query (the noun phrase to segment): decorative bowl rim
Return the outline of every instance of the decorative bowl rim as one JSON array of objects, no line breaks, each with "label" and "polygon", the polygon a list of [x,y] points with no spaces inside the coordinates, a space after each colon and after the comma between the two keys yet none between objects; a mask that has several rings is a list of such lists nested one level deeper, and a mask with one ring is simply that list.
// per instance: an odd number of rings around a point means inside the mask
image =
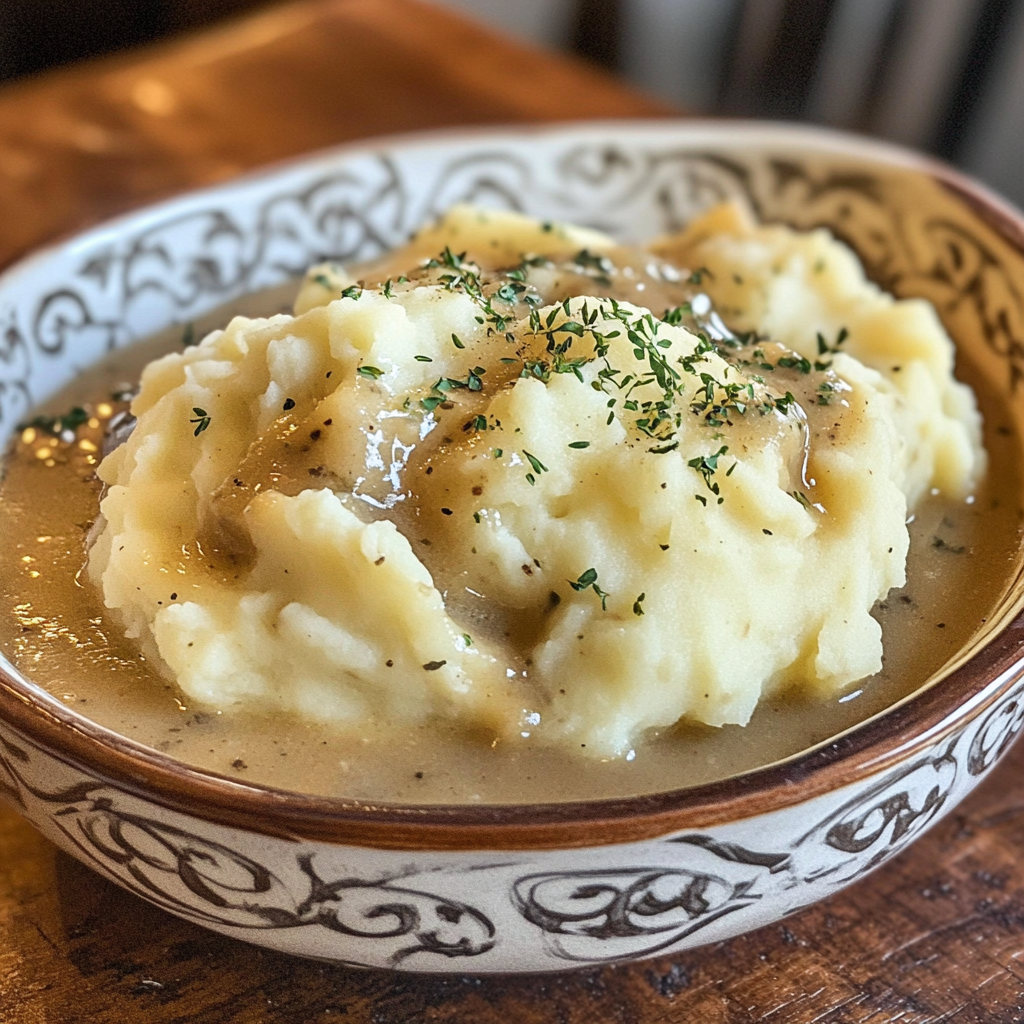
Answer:
[{"label": "decorative bowl rim", "polygon": [[[45,752],[128,793],[198,818],[263,835],[383,849],[452,851],[561,849],[634,842],[750,818],[797,804],[885,770],[974,721],[1017,681],[1024,656],[1024,611],[947,676],[828,742],[756,770],[697,786],[633,796],[558,803],[414,805],[317,796],[244,782],[188,765],[92,722],[0,663],[0,719]],[[675,139],[766,146],[795,141],[816,151],[924,173],[954,194],[1012,247],[1024,253],[1024,214],[982,184],[936,160],[892,144],[829,129],[780,122],[646,119],[630,121],[612,120],[444,129],[367,138],[281,161],[242,176],[153,203],[56,240],[22,258],[0,273],[0,288],[65,249],[163,221],[181,209],[235,189],[367,153],[475,141],[643,134],[670,131]]]}]

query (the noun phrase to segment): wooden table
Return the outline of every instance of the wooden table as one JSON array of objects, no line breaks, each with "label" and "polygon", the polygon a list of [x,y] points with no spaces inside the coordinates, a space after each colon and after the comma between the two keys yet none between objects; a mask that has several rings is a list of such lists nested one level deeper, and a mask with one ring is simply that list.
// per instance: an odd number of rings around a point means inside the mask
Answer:
[{"label": "wooden table", "polygon": [[[724,944],[652,962],[558,976],[515,978],[431,978],[358,971],[289,959],[211,934],[138,901],[59,853],[11,811],[0,807],[0,1023],[5,1024],[223,1024],[254,1021],[293,1024],[338,1018],[357,1024],[433,1021],[514,1022],[832,1022],[1018,1021],[1024,1018],[1024,747],[1020,746],[979,792],[902,856],[846,892],[779,925]],[[293,5],[145,53],[73,69],[0,91],[0,266],[41,242],[126,208],[316,147],[390,131],[458,124],[665,114],[660,105],[578,64],[521,47],[410,0],[324,0]]]}]

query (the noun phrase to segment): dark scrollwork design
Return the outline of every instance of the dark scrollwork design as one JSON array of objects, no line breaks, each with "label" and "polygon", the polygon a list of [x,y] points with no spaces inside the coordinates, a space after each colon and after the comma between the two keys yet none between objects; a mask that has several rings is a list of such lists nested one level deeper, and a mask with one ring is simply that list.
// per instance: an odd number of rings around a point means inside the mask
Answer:
[{"label": "dark scrollwork design", "polygon": [[522,210],[528,205],[530,196],[540,188],[529,162],[511,151],[486,149],[480,152],[460,156],[446,166],[429,192],[426,208],[426,216],[438,216],[455,204],[467,202],[507,209]]},{"label": "dark scrollwork design", "polygon": [[395,167],[386,156],[360,160],[357,167],[322,176],[301,190],[272,196],[258,207],[252,226],[224,209],[202,210],[179,215],[151,227],[134,239],[123,259],[120,282],[125,310],[144,298],[162,297],[174,311],[189,311],[202,303],[221,302],[301,275],[311,263],[328,258],[346,261],[374,256],[403,238],[406,194]]},{"label": "dark scrollwork design", "polygon": [[1010,695],[999,702],[986,714],[974,735],[968,752],[967,769],[970,775],[977,776],[983,774],[999,760],[1019,734],[1024,724],[1024,686],[1017,686]]},{"label": "dark scrollwork design", "polygon": [[792,860],[788,853],[757,851],[703,834],[683,834],[667,841],[675,846],[672,866],[532,874],[519,879],[512,888],[512,901],[521,915],[545,933],[550,951],[559,958],[580,962],[606,962],[638,959],[673,946],[724,917],[757,903],[777,884],[770,876],[789,872]]},{"label": "dark scrollwork design", "polygon": [[246,278],[248,240],[244,229],[225,211],[211,210],[182,215],[164,222],[144,232],[133,240],[123,261],[122,282],[124,301],[126,305],[145,293],[158,293],[167,297],[175,308],[190,308],[203,295],[230,296],[243,286]]},{"label": "dark scrollwork design", "polygon": [[11,763],[12,759],[24,762],[28,762],[28,754],[21,748],[0,737],[0,797],[4,797],[13,803],[22,811],[27,810],[18,783],[19,779]]},{"label": "dark scrollwork design", "polygon": [[[534,874],[522,878],[513,886],[512,901],[523,917],[546,933],[551,952],[558,957],[579,962],[639,959],[674,945],[727,914],[783,893],[790,910],[821,896],[820,885],[836,889],[864,875],[901,850],[939,818],[948,805],[959,776],[958,745],[965,741],[962,732],[929,754],[892,771],[830,813],[795,841],[780,835],[779,850],[765,852],[703,834],[683,834],[666,842],[695,851],[683,866]],[[974,729],[967,760],[968,771],[975,777],[992,767],[1024,725],[1024,686],[1018,686],[999,701]]]},{"label": "dark scrollwork design", "polygon": [[417,954],[427,953],[452,958],[479,956],[494,947],[497,931],[488,917],[471,905],[400,884],[401,878],[370,880],[348,877],[329,882],[320,876],[311,853],[296,854],[297,874],[308,894],[299,901],[293,894],[297,881],[287,882],[259,862],[216,841],[147,816],[120,809],[103,784],[86,781],[51,792],[30,784],[25,773],[32,756],[7,740],[0,742],[0,792],[26,811],[25,793],[51,806],[50,820],[81,858],[134,893],[164,909],[207,925],[249,930],[270,930],[318,926],[345,937],[374,941],[381,949],[380,962],[395,965]]},{"label": "dark scrollwork design", "polygon": [[989,347],[1006,362],[1009,369],[1011,389],[1015,390],[1024,378],[1024,302],[1010,275],[994,252],[963,226],[944,218],[937,218],[926,222],[924,233],[928,239],[928,252],[931,262],[917,274],[909,274],[898,283],[902,291],[913,293],[918,282],[931,285],[929,296],[941,312],[965,306],[970,308],[972,317]]},{"label": "dark scrollwork design", "polygon": [[49,293],[42,301],[37,309],[33,330],[33,336],[38,350],[48,356],[60,356],[73,339],[79,350],[76,354],[81,358],[93,352],[82,352],[81,348],[92,342],[96,355],[113,348],[122,329],[117,320],[101,321],[94,316],[85,298],[79,293],[71,289],[61,289]]},{"label": "dark scrollwork design", "polygon": [[324,927],[348,936],[372,939],[394,938],[406,940],[390,957],[391,963],[397,963],[415,953],[426,952],[452,957],[472,957],[487,952],[495,943],[495,927],[483,913],[467,904],[397,885],[392,882],[370,883],[349,878],[327,884],[318,878],[312,866],[312,856],[299,857],[299,865],[311,882],[311,894],[297,909],[300,924],[313,920]]},{"label": "dark scrollwork design", "polygon": [[386,250],[402,240],[408,230],[407,191],[392,160],[385,155],[364,160],[357,171],[344,171],[319,179],[296,195],[285,195],[273,198],[264,205],[259,216],[257,253],[248,272],[247,285],[250,291],[301,275],[312,262],[327,258],[344,261],[370,258]]},{"label": "dark scrollwork design", "polygon": [[7,421],[17,421],[28,410],[30,403],[30,395],[27,383],[31,364],[30,352],[23,336],[14,323],[10,323],[5,326],[0,326],[0,423]]},{"label": "dark scrollwork design", "polygon": [[619,870],[542,873],[525,876],[514,884],[511,899],[522,916],[551,937],[551,948],[559,958],[581,962],[604,962],[645,957],[674,944],[721,917],[734,912],[760,899],[760,895],[751,891],[752,881],[733,883],[720,876],[701,871],[673,868],[635,868]]},{"label": "dark scrollwork design", "polygon": [[208,924],[247,929],[280,929],[316,925],[353,938],[390,941],[387,962],[396,964],[414,954],[426,952],[451,957],[478,956],[493,947],[495,930],[487,916],[466,904],[396,884],[393,880],[369,881],[349,877],[328,883],[318,875],[312,854],[299,854],[296,863],[306,879],[310,894],[298,904],[283,881],[260,863],[223,845],[162,822],[117,810],[108,798],[94,798],[86,814],[75,810],[74,828],[57,821],[60,830],[96,865],[117,875],[120,882],[139,895],[168,909]]},{"label": "dark scrollwork design", "polygon": [[738,844],[717,840],[710,836],[699,834],[688,834],[672,838],[669,842],[690,845],[708,851],[723,861],[766,868],[773,874],[789,869],[791,858],[788,853],[768,853],[751,850]]},{"label": "dark scrollwork design", "polygon": [[812,882],[825,879],[832,885],[844,884],[870,871],[903,848],[940,816],[957,780],[958,764],[954,751],[959,740],[959,735],[938,752],[899,768],[840,807],[798,840],[794,846],[794,868],[803,882]]}]

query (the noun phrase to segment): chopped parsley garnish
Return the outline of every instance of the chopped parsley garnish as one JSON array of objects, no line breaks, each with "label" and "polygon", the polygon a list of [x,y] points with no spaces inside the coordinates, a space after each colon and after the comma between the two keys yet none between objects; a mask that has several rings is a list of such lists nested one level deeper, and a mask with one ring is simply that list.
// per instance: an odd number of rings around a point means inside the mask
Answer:
[{"label": "chopped parsley garnish", "polygon": [[666,309],[661,318],[664,323],[671,325],[679,325],[683,322],[684,317],[690,315],[692,311],[689,303],[685,303],[672,309]]},{"label": "chopped parsley garnish", "polygon": [[325,274],[319,273],[313,276],[313,281],[326,290],[333,291],[335,286],[329,278]]},{"label": "chopped parsley garnish", "polygon": [[811,364],[809,360],[801,356],[784,356],[778,360],[777,366],[782,367],[796,369],[799,373],[808,374],[811,372]]},{"label": "chopped parsley garnish", "polygon": [[583,269],[595,271],[601,275],[606,276],[614,270],[614,265],[609,257],[604,255],[591,253],[588,249],[583,249],[572,257],[572,262]]},{"label": "chopped parsley garnish", "polygon": [[646,593],[641,593],[634,602],[633,607],[633,613],[637,616],[643,616],[644,612],[642,604],[646,597]]},{"label": "chopped parsley garnish", "polygon": [[568,443],[568,447],[574,449],[585,449],[589,447],[591,442],[589,441],[576,441]]},{"label": "chopped parsley garnish", "polygon": [[194,417],[189,420],[190,424],[196,424],[194,432],[195,437],[209,428],[211,421],[211,417],[204,409],[197,407],[193,407]]},{"label": "chopped parsley garnish", "polygon": [[647,449],[650,454],[665,454],[677,449],[679,445],[678,439],[665,445]]},{"label": "chopped parsley garnish", "polygon": [[[703,386],[697,393],[690,406],[692,412],[703,417],[707,425],[719,427],[730,422],[729,417],[732,412],[742,415],[746,413],[748,407],[755,402],[756,397],[753,383],[727,382],[719,381],[711,373],[701,372],[699,376]],[[771,396],[767,396],[761,401],[767,409]],[[773,402],[778,407],[778,399]]]},{"label": "chopped parsley garnish", "polygon": [[474,392],[480,392],[483,388],[482,376],[487,372],[485,368],[478,365],[468,372],[465,379],[446,377],[441,377],[431,385],[431,394],[420,400],[421,407],[427,411],[431,411],[447,399],[448,392],[453,390],[464,389]]},{"label": "chopped parsley garnish", "polygon": [[772,403],[775,409],[784,415],[788,415],[790,408],[796,403],[796,399],[791,392],[787,391],[784,397],[772,399]]},{"label": "chopped parsley garnish", "polygon": [[359,298],[363,290],[361,285],[351,285],[342,290],[341,297],[356,300]]},{"label": "chopped parsley garnish", "polygon": [[590,568],[580,575],[576,581],[568,581],[573,589],[579,592],[584,590],[596,583],[598,576],[597,572],[595,568]]},{"label": "chopped parsley garnish", "polygon": [[575,581],[567,581],[572,589],[578,592],[586,591],[588,588],[593,590],[601,600],[602,610],[607,610],[606,605],[607,599],[610,595],[602,590],[597,583],[598,575],[596,569],[592,567],[588,569]]},{"label": "chopped parsley garnish", "polygon": [[31,428],[44,431],[56,437],[60,437],[66,432],[75,433],[79,427],[88,422],[89,418],[89,413],[81,407],[75,406],[67,413],[60,416],[37,416],[28,422],[19,424],[16,430],[21,431]]},{"label": "chopped parsley garnish", "polygon": [[383,376],[384,371],[374,366],[364,364],[359,366],[357,369],[357,374],[366,378],[374,379],[378,379]]},{"label": "chopped parsley garnish", "polygon": [[193,324],[190,322],[184,325],[182,332],[181,345],[185,348],[192,347],[198,344],[200,339],[196,335]]},{"label": "chopped parsley garnish", "polygon": [[[848,328],[842,327],[838,332],[836,340],[834,344],[830,346],[820,331],[817,335],[817,344],[819,357],[837,354],[842,346],[849,336]],[[826,361],[820,358],[814,362],[814,370],[823,371],[829,369],[833,363],[831,359]]]},{"label": "chopped parsley garnish", "polygon": [[526,457],[535,473],[539,474],[548,471],[548,469],[536,456],[523,449],[523,453]]},{"label": "chopped parsley garnish", "polygon": [[[717,472],[719,459],[728,452],[728,447],[723,445],[718,451],[710,455],[701,456],[688,460],[687,465],[697,471],[703,479],[706,487],[717,499],[720,505],[724,500],[720,495],[720,487],[717,481],[713,480],[713,476]],[[699,501],[701,496],[697,496]],[[706,504],[706,498],[703,503]]]}]

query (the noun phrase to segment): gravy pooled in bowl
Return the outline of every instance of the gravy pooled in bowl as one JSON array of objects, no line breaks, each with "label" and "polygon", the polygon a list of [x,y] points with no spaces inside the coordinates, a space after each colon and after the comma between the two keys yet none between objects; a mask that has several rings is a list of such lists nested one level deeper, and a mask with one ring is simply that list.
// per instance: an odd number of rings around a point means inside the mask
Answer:
[{"label": "gravy pooled in bowl", "polygon": [[[595,232],[461,207],[355,279],[330,264],[310,270],[292,316],[243,319],[145,368],[128,438],[105,429],[119,409],[95,378],[75,385],[85,414],[28,428],[9,458],[4,489],[4,646],[15,665],[101,723],[197,765],[288,788],[362,798],[444,802],[576,799],[675,788],[767,764],[829,737],[913,691],[964,645],[998,597],[1017,539],[1016,480],[981,483],[985,459],[973,395],[952,377],[953,347],[927,303],[894,300],[866,281],[854,256],[826,233],[759,227],[735,207],[723,207],[648,249],[624,249]],[[106,488],[99,521],[94,468],[107,434],[120,441],[98,469]],[[44,495],[57,485],[70,497],[57,508]]]}]

